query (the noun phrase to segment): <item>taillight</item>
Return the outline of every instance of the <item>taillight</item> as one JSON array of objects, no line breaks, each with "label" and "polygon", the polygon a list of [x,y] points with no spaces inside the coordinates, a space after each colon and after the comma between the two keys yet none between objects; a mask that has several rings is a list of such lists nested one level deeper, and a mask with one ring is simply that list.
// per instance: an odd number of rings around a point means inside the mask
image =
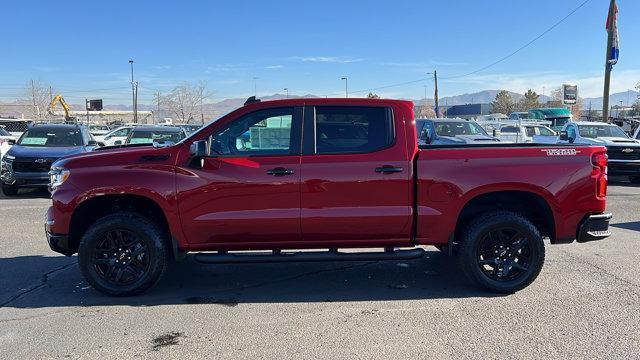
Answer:
[{"label": "taillight", "polygon": [[592,174],[596,179],[596,196],[602,198],[606,197],[608,180],[607,175],[608,156],[607,156],[606,152],[601,152],[597,153],[593,153],[591,161],[594,166]]}]

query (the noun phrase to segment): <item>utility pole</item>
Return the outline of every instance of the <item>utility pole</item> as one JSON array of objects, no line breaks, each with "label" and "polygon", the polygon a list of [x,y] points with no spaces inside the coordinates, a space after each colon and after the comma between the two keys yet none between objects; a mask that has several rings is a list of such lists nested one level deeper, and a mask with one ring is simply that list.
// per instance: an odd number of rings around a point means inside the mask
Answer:
[{"label": "utility pole", "polygon": [[439,100],[438,97],[438,89],[437,72],[435,69],[433,73],[434,77],[435,89],[434,95],[435,93],[434,98],[436,118],[440,118]]},{"label": "utility pole", "polygon": [[286,99],[290,98],[289,97],[289,89],[285,87],[284,89],[286,92]]},{"label": "utility pole", "polygon": [[133,117],[133,122],[137,124],[137,85],[134,81],[134,68],[133,64],[134,62],[133,60],[129,60],[130,65],[131,69],[131,75],[132,95]]},{"label": "utility pole", "polygon": [[345,77],[343,77],[340,79],[345,81],[345,97],[347,98],[349,97],[348,92],[348,79],[345,75]]},{"label": "utility pole", "polygon": [[607,27],[607,35],[608,33],[607,42],[606,52],[605,67],[604,88],[603,95],[603,121],[608,123],[609,115],[609,102],[610,82],[610,78],[611,70],[613,65],[614,64],[610,63],[611,57],[611,51],[614,38],[614,25],[616,20],[614,19],[615,13],[615,6],[616,8],[615,0],[610,0],[610,4],[608,16]]},{"label": "utility pole", "polygon": [[154,120],[156,125],[158,122],[160,113],[160,109],[161,95],[159,91],[157,92],[156,93],[157,107],[155,119]]}]

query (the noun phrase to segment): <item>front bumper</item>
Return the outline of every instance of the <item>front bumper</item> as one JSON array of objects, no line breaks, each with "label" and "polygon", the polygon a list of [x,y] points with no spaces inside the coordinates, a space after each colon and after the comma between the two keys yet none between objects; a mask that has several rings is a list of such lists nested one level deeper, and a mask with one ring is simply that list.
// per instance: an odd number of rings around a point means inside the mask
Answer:
[{"label": "front bumper", "polygon": [[3,172],[0,180],[6,184],[21,187],[49,187],[50,178],[48,172],[44,173],[30,173],[8,172]]},{"label": "front bumper", "polygon": [[577,238],[577,242],[582,243],[599,240],[609,237],[611,233],[609,229],[609,222],[612,217],[611,213],[588,215],[581,223],[578,230]]},{"label": "front bumper", "polygon": [[47,241],[51,249],[56,252],[69,256],[74,255],[75,251],[71,249],[68,235],[64,234],[56,234],[46,231]]},{"label": "front bumper", "polygon": [[630,160],[608,159],[608,174],[614,176],[640,176],[640,160]]}]

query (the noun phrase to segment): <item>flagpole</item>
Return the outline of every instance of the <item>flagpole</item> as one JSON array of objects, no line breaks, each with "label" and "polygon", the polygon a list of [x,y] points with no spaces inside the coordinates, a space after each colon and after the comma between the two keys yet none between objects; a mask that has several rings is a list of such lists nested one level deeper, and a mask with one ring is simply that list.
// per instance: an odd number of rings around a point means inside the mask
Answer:
[{"label": "flagpole", "polygon": [[610,77],[611,73],[612,65],[609,61],[611,58],[611,50],[613,43],[614,31],[613,31],[615,19],[614,20],[615,12],[615,0],[611,0],[610,3],[608,19],[607,24],[607,30],[608,36],[606,52],[605,69],[604,85],[603,102],[603,122],[609,123],[609,104],[610,82]]}]

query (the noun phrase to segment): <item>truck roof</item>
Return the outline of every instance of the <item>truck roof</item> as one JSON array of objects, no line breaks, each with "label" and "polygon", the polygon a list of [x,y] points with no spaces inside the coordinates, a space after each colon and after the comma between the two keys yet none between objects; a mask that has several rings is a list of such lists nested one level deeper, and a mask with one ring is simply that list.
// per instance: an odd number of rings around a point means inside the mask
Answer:
[{"label": "truck roof", "polygon": [[413,102],[409,100],[376,99],[364,98],[321,98],[302,98],[288,99],[270,100],[253,102],[244,106],[247,107],[260,107],[261,104],[288,106],[302,106],[306,104],[311,105],[320,105],[324,104],[339,105],[343,105],[356,104],[362,106],[371,105],[373,106],[378,105],[386,105],[393,103],[408,105],[413,106]]}]

